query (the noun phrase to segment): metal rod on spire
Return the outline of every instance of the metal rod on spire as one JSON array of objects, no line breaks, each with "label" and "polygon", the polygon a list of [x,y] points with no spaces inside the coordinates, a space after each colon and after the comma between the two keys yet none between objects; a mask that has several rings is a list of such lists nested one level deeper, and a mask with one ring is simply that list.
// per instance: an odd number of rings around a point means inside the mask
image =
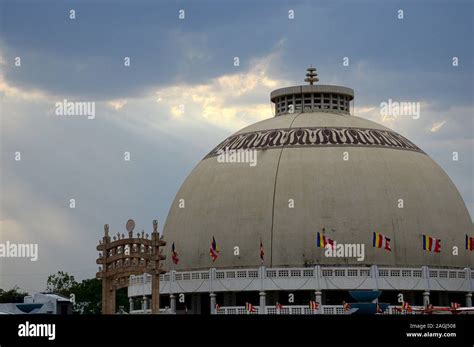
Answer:
[{"label": "metal rod on spire", "polygon": [[305,82],[309,82],[310,85],[313,85],[314,83],[319,81],[319,79],[317,77],[316,68],[313,68],[312,65],[309,69],[308,67],[307,70],[305,81],[304,79]]}]

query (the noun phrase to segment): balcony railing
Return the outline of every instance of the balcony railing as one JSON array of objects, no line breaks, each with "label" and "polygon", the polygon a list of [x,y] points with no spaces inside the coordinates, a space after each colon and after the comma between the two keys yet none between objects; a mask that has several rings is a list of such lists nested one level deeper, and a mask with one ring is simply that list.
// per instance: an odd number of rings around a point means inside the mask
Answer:
[{"label": "balcony railing", "polygon": [[[280,314],[283,315],[316,315],[320,314],[329,315],[349,314],[349,311],[344,310],[343,305],[323,305],[317,310],[313,310],[308,307],[308,305],[302,306],[292,305],[294,306],[285,306],[281,309],[277,309],[276,306],[265,306],[265,314],[276,315]],[[257,306],[255,312],[248,312],[244,306],[229,306],[227,307],[220,307],[216,313],[220,315],[230,315],[253,314],[259,314],[261,309]],[[399,306],[389,306],[383,314],[391,315],[394,314],[416,314],[416,311],[408,312],[400,312],[396,309],[401,307]],[[421,306],[414,306],[414,310],[424,308]]]},{"label": "balcony railing", "polygon": [[[440,269],[424,267],[418,268],[390,268],[374,266],[368,267],[337,267],[316,266],[301,268],[268,268],[264,267],[249,269],[215,269],[178,272],[174,270],[161,276],[160,294],[237,292],[246,291],[310,290],[314,291],[325,290],[351,290],[355,288],[362,290],[392,290],[423,291],[445,291],[471,293],[474,291],[474,271],[468,268],[462,269]],[[145,274],[137,276],[129,276],[128,297],[135,297],[151,294],[151,275]]]},{"label": "balcony railing", "polygon": [[[265,306],[265,314],[274,315],[334,315],[349,314],[349,312],[344,310],[343,305],[323,305],[317,310],[313,310],[308,307],[308,305],[300,306],[302,305],[293,305],[289,306],[285,306],[278,310],[276,306]],[[245,306],[224,306],[215,311],[217,315],[237,315],[260,314],[260,307],[255,305],[255,312],[248,312]],[[388,306],[382,315],[405,315],[418,314],[417,310],[423,309],[423,306],[413,306],[413,311],[409,312],[400,312],[400,306]],[[150,309],[145,310],[140,309],[130,311],[130,314],[152,314]],[[169,308],[160,309],[160,314],[172,314],[171,309]]]}]

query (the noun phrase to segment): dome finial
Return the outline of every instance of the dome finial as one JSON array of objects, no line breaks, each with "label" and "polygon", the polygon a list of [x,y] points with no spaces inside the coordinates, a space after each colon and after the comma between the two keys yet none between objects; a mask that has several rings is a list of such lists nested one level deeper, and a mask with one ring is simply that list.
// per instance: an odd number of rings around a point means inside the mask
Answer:
[{"label": "dome finial", "polygon": [[318,82],[319,80],[317,77],[316,68],[313,68],[311,64],[311,68],[307,68],[308,73],[307,71],[306,75],[305,82],[309,82],[310,85],[312,85],[315,83],[313,82]]}]

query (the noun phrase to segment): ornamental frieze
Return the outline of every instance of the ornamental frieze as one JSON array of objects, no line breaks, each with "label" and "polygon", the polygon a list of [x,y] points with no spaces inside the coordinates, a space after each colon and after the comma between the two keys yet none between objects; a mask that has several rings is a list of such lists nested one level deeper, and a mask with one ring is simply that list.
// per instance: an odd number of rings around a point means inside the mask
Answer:
[{"label": "ornamental frieze", "polygon": [[273,129],[244,133],[230,136],[213,149],[205,158],[218,155],[219,151],[232,150],[240,150],[251,149],[262,150],[275,148],[310,147],[324,146],[329,147],[346,146],[355,147],[378,147],[413,151],[423,153],[425,153],[409,140],[397,133],[390,131],[376,129],[354,128],[313,127],[308,128]]}]

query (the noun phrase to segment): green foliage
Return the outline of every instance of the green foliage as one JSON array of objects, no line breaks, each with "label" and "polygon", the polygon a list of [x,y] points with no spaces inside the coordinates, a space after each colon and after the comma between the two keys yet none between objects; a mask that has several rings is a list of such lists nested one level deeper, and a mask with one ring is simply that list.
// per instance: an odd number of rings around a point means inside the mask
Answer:
[{"label": "green foliage", "polygon": [[[74,313],[81,314],[101,314],[102,296],[102,283],[100,279],[86,279],[79,283],[75,281],[75,277],[67,273],[60,271],[57,274],[48,276],[47,287],[48,291],[68,297],[73,293],[75,298]],[[129,308],[129,303],[126,287],[116,291],[116,306],[118,311],[120,306],[123,306],[124,310],[128,312]]]},{"label": "green foliage", "polygon": [[0,303],[21,303],[23,302],[23,298],[29,294],[26,292],[21,291],[19,287],[16,286],[11,289],[7,291],[2,289],[0,289]]},{"label": "green foliage", "polygon": [[[95,278],[91,279],[86,279],[79,283],[75,280],[74,276],[62,271],[58,271],[58,273],[53,275],[48,276],[47,283],[47,292],[61,295],[67,298],[74,294],[75,303],[73,307],[74,313],[79,314],[101,314],[102,296],[102,284],[101,280]],[[29,293],[21,291],[19,287],[15,287],[9,290],[0,289],[0,303],[22,303],[24,298]],[[127,288],[123,288],[116,291],[116,305],[117,311],[122,306],[125,311],[129,312],[129,301],[127,293]]]},{"label": "green foliage", "polygon": [[[101,314],[102,296],[102,284],[101,280],[95,278],[93,279],[87,279],[82,281],[82,282],[72,289],[71,293],[75,295],[76,304],[74,306],[74,312],[82,314]],[[129,301],[127,292],[127,288],[123,288],[116,291],[116,306],[117,312],[122,305],[125,311],[129,312]]]},{"label": "green foliage", "polygon": [[128,312],[129,312],[129,303],[128,292],[127,288],[122,288],[116,291],[116,307],[118,311],[121,306],[122,306],[125,311]]},{"label": "green foliage", "polygon": [[84,280],[73,288],[71,292],[75,295],[75,301],[74,310],[76,313],[87,314],[101,314],[101,297],[102,285],[99,279],[94,278]]},{"label": "green foliage", "polygon": [[76,287],[79,284],[75,280],[74,276],[70,275],[67,273],[59,270],[57,274],[48,276],[47,283],[47,292],[58,294],[68,298],[70,294],[72,289]]}]

